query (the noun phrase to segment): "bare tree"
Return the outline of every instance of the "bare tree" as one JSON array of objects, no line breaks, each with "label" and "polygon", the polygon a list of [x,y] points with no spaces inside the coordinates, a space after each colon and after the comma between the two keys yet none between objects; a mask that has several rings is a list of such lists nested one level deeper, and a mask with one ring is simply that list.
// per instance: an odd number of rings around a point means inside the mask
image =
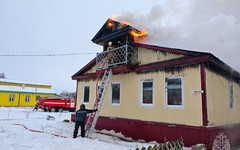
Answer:
[{"label": "bare tree", "polygon": [[74,99],[76,99],[76,92],[69,92],[65,90],[63,90],[60,94],[61,96],[65,96],[70,97]]},{"label": "bare tree", "polygon": [[0,78],[6,78],[5,74],[4,73],[0,73]]}]

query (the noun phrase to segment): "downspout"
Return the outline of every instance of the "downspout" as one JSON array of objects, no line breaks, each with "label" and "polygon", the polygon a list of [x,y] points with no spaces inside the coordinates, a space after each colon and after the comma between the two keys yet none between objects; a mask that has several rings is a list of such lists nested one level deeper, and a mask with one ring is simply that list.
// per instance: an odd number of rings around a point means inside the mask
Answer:
[{"label": "downspout", "polygon": [[208,126],[208,121],[207,106],[207,100],[206,85],[206,80],[205,67],[203,62],[200,66],[201,68],[201,72],[200,70],[201,74],[201,90],[203,91],[202,96],[202,116],[203,126]]},{"label": "downspout", "polygon": [[19,93],[18,106],[19,108],[20,104],[20,93]]},{"label": "downspout", "polygon": [[78,80],[77,80],[76,93],[75,108],[75,113],[77,109],[78,104],[77,106],[77,99],[78,93],[77,95],[78,91]]}]

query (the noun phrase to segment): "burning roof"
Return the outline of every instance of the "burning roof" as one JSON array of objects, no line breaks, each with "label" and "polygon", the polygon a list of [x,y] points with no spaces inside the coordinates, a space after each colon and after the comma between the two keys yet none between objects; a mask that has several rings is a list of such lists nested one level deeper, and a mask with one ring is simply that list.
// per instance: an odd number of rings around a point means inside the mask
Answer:
[{"label": "burning roof", "polygon": [[130,23],[123,21],[124,22],[119,22],[114,20],[110,18],[109,18],[98,32],[94,37],[92,40],[93,42],[97,44],[104,45],[109,41],[116,40],[120,40],[118,39],[129,37],[131,40],[131,38],[135,40],[137,38],[143,37],[147,35],[147,31],[141,31],[131,26]]}]

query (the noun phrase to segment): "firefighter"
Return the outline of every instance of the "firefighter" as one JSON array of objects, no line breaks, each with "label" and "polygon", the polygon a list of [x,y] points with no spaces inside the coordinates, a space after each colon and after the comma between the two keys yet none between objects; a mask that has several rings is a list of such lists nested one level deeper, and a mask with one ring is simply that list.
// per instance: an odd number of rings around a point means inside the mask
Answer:
[{"label": "firefighter", "polygon": [[92,113],[98,111],[98,109],[92,110],[90,110],[86,109],[84,104],[82,104],[81,103],[80,108],[76,113],[75,122],[75,128],[73,134],[73,138],[76,138],[78,133],[79,126],[81,126],[81,137],[85,137],[85,122],[87,113]]},{"label": "firefighter", "polygon": [[38,108],[38,104],[36,104],[33,110],[33,111],[36,110],[37,112]]},{"label": "firefighter", "polygon": [[114,47],[112,42],[110,40],[108,43],[107,51],[113,49]]}]

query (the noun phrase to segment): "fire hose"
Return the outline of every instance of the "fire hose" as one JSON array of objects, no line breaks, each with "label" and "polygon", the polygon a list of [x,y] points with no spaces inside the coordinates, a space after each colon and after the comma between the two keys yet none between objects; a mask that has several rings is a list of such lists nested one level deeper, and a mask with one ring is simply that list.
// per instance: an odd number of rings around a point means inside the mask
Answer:
[{"label": "fire hose", "polygon": [[[102,66],[98,75],[96,86],[96,109],[98,109],[98,96],[97,94],[98,88],[97,84],[98,86],[98,82],[100,78],[103,68],[108,60],[112,57],[114,56],[109,56],[104,62]],[[21,126],[25,128],[27,130],[33,132],[41,133],[45,133],[53,135],[57,137],[67,138],[68,137],[52,133],[42,131],[30,129],[25,126],[26,125],[20,124],[13,124],[16,125]],[[90,124],[86,130],[85,131],[85,132],[88,131],[91,126],[96,115],[96,112],[94,112],[93,118],[90,123]]]},{"label": "fire hose", "polygon": [[[100,78],[102,70],[103,70],[103,68],[108,60],[112,57],[114,56],[111,55],[109,56],[108,57],[104,62],[99,72],[96,84],[96,91],[95,89],[96,93],[96,109],[98,109],[98,93],[97,95],[98,91],[98,82]],[[86,133],[88,131],[91,126],[96,115],[96,112],[94,112],[93,117],[89,125],[85,131]]]},{"label": "fire hose", "polygon": [[[98,89],[98,86],[97,86],[102,72],[103,68],[108,60],[112,57],[114,56],[109,56],[104,62],[99,72],[96,85],[96,109],[98,109],[98,97],[97,93]],[[45,133],[53,135],[59,137],[66,138],[68,137],[52,133],[42,131],[30,129],[25,126],[26,125],[20,124],[13,124],[16,125],[21,126],[25,128],[27,130],[33,132],[41,133]],[[85,132],[88,131],[91,126],[96,115],[96,112],[94,112],[93,118],[90,123],[90,124],[86,130],[85,131]]]},{"label": "fire hose", "polygon": [[59,135],[52,133],[42,131],[30,129],[25,126],[26,125],[20,124],[13,124],[16,125],[21,126],[25,128],[27,130],[33,132],[41,133],[45,133],[53,135],[57,137],[68,138],[65,136]]}]

